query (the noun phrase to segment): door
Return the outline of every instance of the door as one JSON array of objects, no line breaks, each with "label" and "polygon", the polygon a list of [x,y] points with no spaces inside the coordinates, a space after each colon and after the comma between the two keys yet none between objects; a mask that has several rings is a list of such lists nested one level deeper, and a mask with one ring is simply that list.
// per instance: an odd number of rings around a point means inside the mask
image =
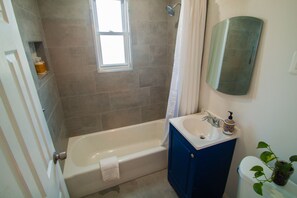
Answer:
[{"label": "door", "polygon": [[1,197],[48,197],[52,198],[59,197],[69,197],[67,190],[59,164],[54,164],[52,158],[54,148],[44,116],[25,54],[13,11],[11,0],[0,0],[0,93],[1,97],[0,102],[0,182],[0,193]]}]

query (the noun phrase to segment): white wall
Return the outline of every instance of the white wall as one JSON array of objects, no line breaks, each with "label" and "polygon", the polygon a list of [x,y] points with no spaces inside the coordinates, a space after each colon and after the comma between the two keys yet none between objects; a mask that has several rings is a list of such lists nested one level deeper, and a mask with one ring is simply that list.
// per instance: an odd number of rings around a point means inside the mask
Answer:
[{"label": "white wall", "polygon": [[[226,191],[230,197],[235,197],[237,186],[237,174],[236,169],[241,159],[247,155],[254,155],[259,156],[260,151],[255,149],[258,141],[263,140],[269,143],[274,151],[279,155],[281,159],[287,160],[290,155],[297,154],[297,75],[293,75],[288,73],[289,68],[293,52],[297,50],[297,0],[209,0],[204,60],[203,63],[200,101],[199,108],[207,109],[225,118],[228,110],[233,111],[235,120],[242,131],[242,135],[237,143],[229,176]],[[249,93],[244,96],[232,96],[220,93],[214,90],[206,84],[206,76],[212,27],[220,21],[235,16],[253,16],[264,20],[264,26],[258,50],[256,62]],[[297,184],[297,167],[295,163],[295,172],[291,178]]]}]

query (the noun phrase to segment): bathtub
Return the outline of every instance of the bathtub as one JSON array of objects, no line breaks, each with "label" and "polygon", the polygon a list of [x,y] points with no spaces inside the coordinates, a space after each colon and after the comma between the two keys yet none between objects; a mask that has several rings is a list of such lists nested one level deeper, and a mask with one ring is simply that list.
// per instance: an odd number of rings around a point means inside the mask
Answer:
[{"label": "bathtub", "polygon": [[[115,186],[119,184],[166,168],[167,166],[167,149],[161,145],[163,136],[164,124],[164,120],[157,120],[154,121],[126,127],[79,136],[69,138],[69,141],[67,150],[68,156],[65,162],[64,170],[63,174],[71,197],[80,197]],[[110,156],[117,156],[119,161],[120,179],[108,182],[104,182],[100,171],[99,160]]]}]

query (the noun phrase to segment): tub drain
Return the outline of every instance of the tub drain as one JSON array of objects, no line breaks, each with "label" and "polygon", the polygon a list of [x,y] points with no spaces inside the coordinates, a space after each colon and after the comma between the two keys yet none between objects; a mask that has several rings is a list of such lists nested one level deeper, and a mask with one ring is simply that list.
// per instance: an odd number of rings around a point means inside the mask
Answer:
[{"label": "tub drain", "polygon": [[200,139],[205,139],[205,136],[204,135],[200,135]]}]

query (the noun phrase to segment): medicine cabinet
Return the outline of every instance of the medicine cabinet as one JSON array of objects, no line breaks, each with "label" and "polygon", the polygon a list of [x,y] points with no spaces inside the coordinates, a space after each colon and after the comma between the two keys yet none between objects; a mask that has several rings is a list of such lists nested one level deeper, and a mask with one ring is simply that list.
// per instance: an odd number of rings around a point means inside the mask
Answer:
[{"label": "medicine cabinet", "polygon": [[207,82],[214,89],[221,92],[232,95],[244,95],[248,92],[252,75],[262,28],[263,24],[262,20],[254,17],[244,16],[239,16],[237,17],[229,18],[217,24],[213,27],[211,41],[210,53],[208,65]]}]

